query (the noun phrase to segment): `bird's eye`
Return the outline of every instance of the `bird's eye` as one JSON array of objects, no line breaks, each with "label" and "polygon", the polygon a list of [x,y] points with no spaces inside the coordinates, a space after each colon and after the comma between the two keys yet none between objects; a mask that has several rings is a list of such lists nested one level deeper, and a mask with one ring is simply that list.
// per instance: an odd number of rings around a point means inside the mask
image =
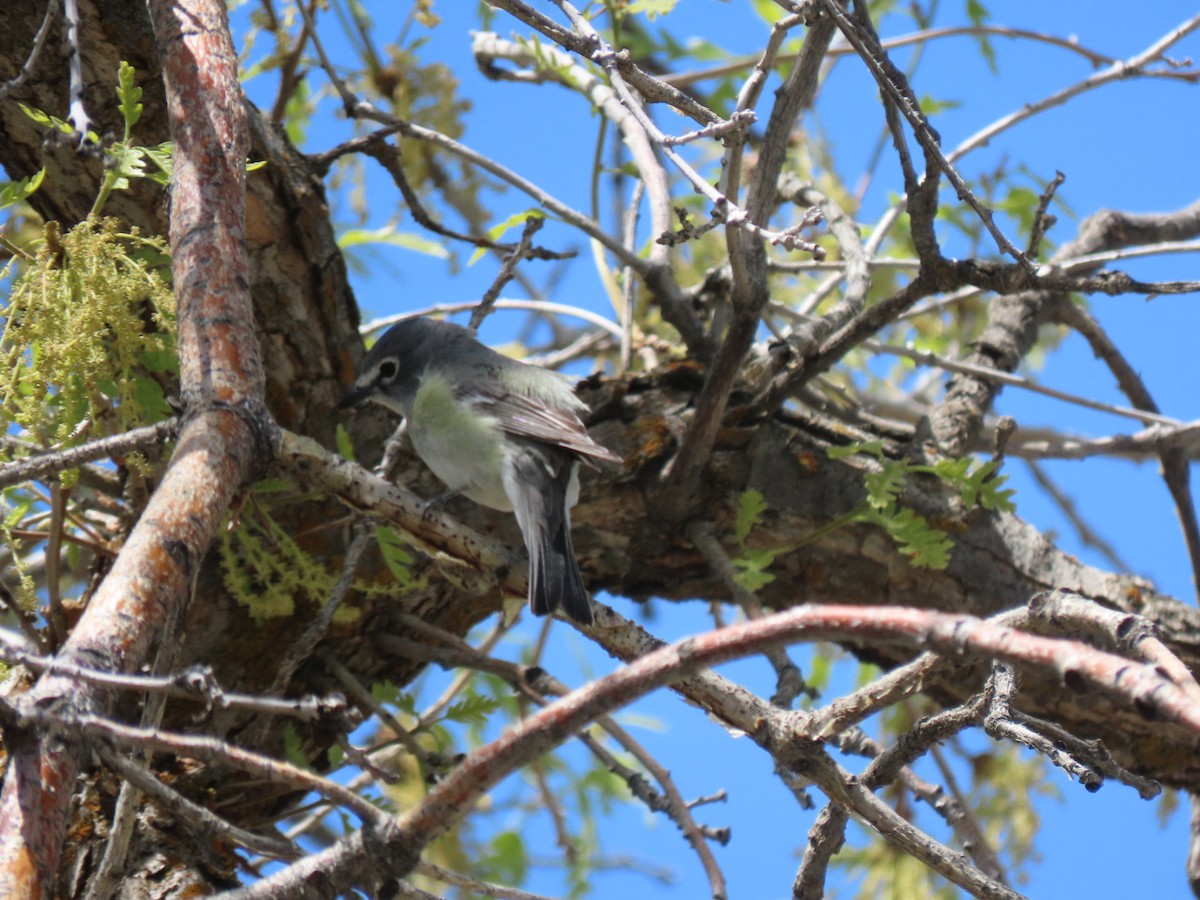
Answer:
[{"label": "bird's eye", "polygon": [[380,363],[377,370],[379,379],[389,382],[395,378],[398,370],[398,366],[396,361],[392,359],[386,359]]}]

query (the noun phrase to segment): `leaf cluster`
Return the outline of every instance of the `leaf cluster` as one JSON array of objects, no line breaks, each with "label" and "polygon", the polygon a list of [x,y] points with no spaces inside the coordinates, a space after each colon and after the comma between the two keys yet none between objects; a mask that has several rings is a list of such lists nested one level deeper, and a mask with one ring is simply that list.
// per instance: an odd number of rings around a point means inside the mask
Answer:
[{"label": "leaf cluster", "polygon": [[55,223],[48,224],[39,249],[15,282],[9,299],[0,311],[5,320],[0,346],[5,368],[0,385],[0,416],[20,427],[36,447],[69,446],[81,440],[84,431],[101,436],[156,422],[172,414],[163,390],[177,369],[174,298],[167,278],[165,241],[122,230],[115,219],[88,219],[61,235]]},{"label": "leaf cluster", "polygon": [[977,465],[970,457],[940,460],[931,465],[917,464],[906,459],[892,459],[886,456],[880,440],[828,448],[830,459],[841,460],[857,454],[867,454],[877,460],[879,466],[865,475],[866,500],[838,523],[862,522],[883,528],[915,567],[945,569],[953,543],[947,534],[914,510],[900,505],[899,498],[908,480],[917,473],[933,476],[955,492],[967,508],[978,506],[991,511],[1014,512],[1013,490],[1002,488],[1007,476],[996,474],[998,464],[995,460]]},{"label": "leaf cluster", "polygon": [[[241,514],[231,520],[217,549],[225,586],[231,596],[259,622],[296,614],[298,602],[318,607],[328,600],[340,576],[340,569],[310,552],[280,524],[280,518],[287,521],[286,508],[300,498],[283,493],[287,486],[275,481],[265,481],[254,487]],[[413,559],[394,530],[385,525],[375,529],[376,542],[389,573],[383,582],[356,579],[351,587],[359,594],[366,596],[393,596],[398,592],[419,588],[422,584],[407,571]],[[334,618],[334,622],[349,623],[356,620],[359,611],[349,599],[341,604]],[[270,503],[264,497],[269,494],[282,494]]]}]

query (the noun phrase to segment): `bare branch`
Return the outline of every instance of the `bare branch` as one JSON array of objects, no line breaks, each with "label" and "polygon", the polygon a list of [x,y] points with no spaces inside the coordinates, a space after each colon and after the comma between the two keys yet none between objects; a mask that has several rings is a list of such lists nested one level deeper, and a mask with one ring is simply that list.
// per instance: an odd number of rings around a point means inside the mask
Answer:
[{"label": "bare branch", "polygon": [[0,488],[28,481],[41,480],[51,475],[106,457],[118,457],[151,446],[165,443],[173,437],[180,422],[176,417],[158,423],[96,440],[64,450],[27,457],[0,466]]}]

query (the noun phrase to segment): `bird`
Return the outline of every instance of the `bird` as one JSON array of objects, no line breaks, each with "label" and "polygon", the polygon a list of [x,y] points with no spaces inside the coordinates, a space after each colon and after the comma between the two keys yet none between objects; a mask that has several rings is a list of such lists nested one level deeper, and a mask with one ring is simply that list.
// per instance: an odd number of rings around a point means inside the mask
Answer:
[{"label": "bird", "polygon": [[375,403],[404,418],[407,433],[418,456],[448,489],[490,509],[514,513],[530,558],[528,600],[533,613],[541,617],[559,609],[585,627],[594,623],[592,604],[573,549],[570,532],[570,510],[579,500],[579,462],[623,464],[622,457],[592,439],[580,417],[588,409],[564,375],[509,358],[478,341],[468,329],[453,323],[427,317],[413,317],[392,325],[369,350],[359,368],[359,375],[338,406],[343,409]]}]

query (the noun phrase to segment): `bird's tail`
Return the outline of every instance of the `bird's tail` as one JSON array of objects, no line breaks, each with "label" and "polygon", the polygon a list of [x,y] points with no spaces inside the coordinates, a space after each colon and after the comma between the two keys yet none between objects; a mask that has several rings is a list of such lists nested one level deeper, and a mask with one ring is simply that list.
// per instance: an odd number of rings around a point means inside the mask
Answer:
[{"label": "bird's tail", "polygon": [[530,558],[529,581],[529,605],[535,615],[546,615],[560,608],[571,618],[584,625],[591,625],[594,620],[591,601],[583,581],[571,540],[569,511],[567,496],[575,466],[574,462],[561,467],[558,472],[548,472],[545,460],[530,454],[518,466],[517,476],[524,488],[522,502],[513,504]]},{"label": "bird's tail", "polygon": [[545,615],[561,607],[568,616],[585,626],[593,623],[592,606],[574,553],[570,535],[569,516],[564,505],[561,521],[549,524],[557,526],[543,533],[537,549],[530,548],[529,599],[531,609],[535,615]]}]

